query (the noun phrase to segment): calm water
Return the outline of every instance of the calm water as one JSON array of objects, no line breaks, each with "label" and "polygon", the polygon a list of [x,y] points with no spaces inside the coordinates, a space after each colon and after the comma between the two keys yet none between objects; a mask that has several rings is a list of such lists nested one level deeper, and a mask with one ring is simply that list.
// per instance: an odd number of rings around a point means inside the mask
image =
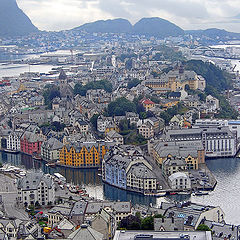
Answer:
[{"label": "calm water", "polygon": [[[87,190],[90,196],[100,199],[105,199],[127,201],[131,200],[134,204],[137,203],[148,205],[151,203],[154,204],[159,205],[161,201],[166,201],[165,197],[156,199],[151,197],[145,197],[139,194],[132,193],[112,187],[108,185],[102,185],[101,179],[96,169],[86,169],[82,170],[78,169],[68,169],[60,167],[54,168],[49,168],[42,162],[34,160],[29,156],[18,154],[18,155],[3,153],[0,152],[0,162],[7,163],[17,166],[20,166],[26,169],[40,169],[44,172],[53,174],[54,172],[58,172],[65,176],[68,182],[84,186]],[[190,197],[182,196],[171,196],[171,200],[177,200],[181,201],[186,200],[190,200],[193,202],[202,203],[207,205],[220,206],[226,214],[226,222],[234,224],[240,224],[240,170],[240,159],[234,158],[228,158],[224,159],[207,160],[207,164],[209,168],[215,176],[218,182],[215,190],[206,196],[194,196]]]},{"label": "calm water", "polygon": [[53,174],[54,172],[58,172],[67,178],[67,182],[76,184],[86,188],[87,191],[90,196],[99,199],[119,200],[124,201],[131,201],[134,203],[149,205],[151,203],[156,205],[156,198],[150,197],[145,197],[142,195],[129,192],[112,187],[108,185],[102,184],[101,178],[97,169],[74,169],[61,167],[51,168],[45,165],[44,162],[34,160],[29,156],[21,154],[12,154],[0,152],[0,162],[7,163],[12,165],[21,167],[28,170],[33,169],[38,169],[44,171],[42,172]]},{"label": "calm water", "polygon": [[38,65],[18,64],[7,64],[9,65],[0,64],[0,77],[5,77],[18,76],[22,73],[31,71],[32,72],[47,73],[55,66],[51,65],[44,65],[46,64]]}]

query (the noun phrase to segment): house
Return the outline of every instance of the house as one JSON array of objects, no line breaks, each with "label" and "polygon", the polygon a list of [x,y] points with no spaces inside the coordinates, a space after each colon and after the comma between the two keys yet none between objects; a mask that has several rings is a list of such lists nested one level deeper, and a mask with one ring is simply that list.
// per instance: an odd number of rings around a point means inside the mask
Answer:
[{"label": "house", "polygon": [[138,131],[140,135],[141,134],[145,139],[148,139],[154,137],[154,126],[149,122],[145,122],[147,123],[143,123],[138,127]]},{"label": "house", "polygon": [[116,131],[113,130],[111,131],[106,134],[106,141],[110,141],[114,142],[118,145],[122,145],[124,144],[124,140],[123,136],[116,132]]},{"label": "house", "polygon": [[209,112],[217,112],[215,111],[219,110],[220,106],[219,100],[216,98],[210,95],[209,94],[206,98],[206,103],[208,111]]},{"label": "house", "polygon": [[152,101],[148,99],[143,99],[139,102],[142,104],[146,111],[148,111],[152,108],[155,107],[155,103]]},{"label": "house", "polygon": [[24,204],[25,206],[38,204],[44,206],[49,204],[53,204],[55,200],[55,187],[53,179],[50,175],[45,174],[38,172],[34,172],[30,173],[27,173],[23,178],[19,179],[17,183],[18,195],[17,201],[21,204]]},{"label": "house", "polygon": [[182,218],[177,218],[171,217],[173,218],[154,218],[154,231],[184,231],[184,219]]},{"label": "house", "polygon": [[85,217],[90,217],[90,218],[94,217],[99,213],[101,209],[103,209],[107,212],[115,216],[115,220],[118,222],[119,222],[124,218],[132,214],[132,206],[131,202],[125,202],[115,201],[117,202],[104,201],[98,202],[90,201],[89,203],[88,201],[87,207],[85,211]]},{"label": "house", "polygon": [[107,240],[109,239],[113,239],[116,229],[116,220],[113,214],[109,212],[108,213],[105,209],[101,209],[97,214],[91,221],[91,227],[95,230],[103,234],[103,239]]},{"label": "house", "polygon": [[51,227],[55,226],[55,225],[60,223],[63,219],[69,219],[70,214],[71,210],[71,205],[70,207],[67,203],[66,205],[62,204],[61,205],[57,205],[48,211],[47,216],[48,214],[48,226]]},{"label": "house", "polygon": [[101,133],[105,133],[107,126],[111,123],[113,123],[113,121],[111,117],[105,117],[101,115],[100,115],[97,120],[97,130]]},{"label": "house", "polygon": [[63,146],[63,145],[60,141],[55,138],[50,138],[50,139],[42,143],[41,148],[41,156],[44,161],[51,162],[55,162],[59,160],[59,153]]}]

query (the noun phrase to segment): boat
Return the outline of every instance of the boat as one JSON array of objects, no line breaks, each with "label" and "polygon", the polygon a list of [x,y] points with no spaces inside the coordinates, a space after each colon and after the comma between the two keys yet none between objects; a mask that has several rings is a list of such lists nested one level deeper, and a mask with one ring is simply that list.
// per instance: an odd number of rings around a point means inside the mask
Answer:
[{"label": "boat", "polygon": [[206,192],[198,191],[194,193],[194,196],[199,196],[208,195],[210,193]]},{"label": "boat", "polygon": [[177,195],[177,193],[175,192],[170,192],[170,195]]},{"label": "boat", "polygon": [[102,174],[100,173],[98,173],[98,176],[102,177]]},{"label": "boat", "polygon": [[166,192],[159,192],[154,195],[157,197],[162,197],[166,195]]},{"label": "boat", "polygon": [[181,192],[178,192],[178,195],[191,195],[191,192],[185,191]]},{"label": "boat", "polygon": [[56,163],[47,163],[46,166],[51,167],[56,167]]}]

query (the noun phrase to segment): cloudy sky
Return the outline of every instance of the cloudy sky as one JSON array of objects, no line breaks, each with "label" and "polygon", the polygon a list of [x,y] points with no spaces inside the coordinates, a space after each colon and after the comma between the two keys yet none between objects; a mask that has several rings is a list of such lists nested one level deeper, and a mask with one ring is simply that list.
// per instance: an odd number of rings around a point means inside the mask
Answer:
[{"label": "cloudy sky", "polygon": [[[84,23],[102,19],[125,18],[129,20],[133,24],[143,17],[159,17],[164,18],[178,25],[184,29],[204,29],[214,27],[223,28],[230,31],[240,32],[240,7],[239,0],[17,0],[19,6],[31,19],[34,24],[41,30],[58,30],[69,29],[80,25]],[[233,17],[239,15],[239,18]]]}]

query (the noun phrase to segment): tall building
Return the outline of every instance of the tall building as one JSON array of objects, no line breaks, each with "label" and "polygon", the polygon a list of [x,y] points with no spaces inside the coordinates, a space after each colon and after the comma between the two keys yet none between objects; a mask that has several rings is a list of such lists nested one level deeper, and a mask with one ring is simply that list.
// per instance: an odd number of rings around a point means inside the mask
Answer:
[{"label": "tall building", "polygon": [[49,175],[46,175],[40,172],[36,173],[37,172],[30,172],[32,173],[27,173],[27,175],[22,178],[18,179],[17,185],[18,193],[18,202],[26,206],[33,205],[37,203],[43,206],[49,204],[53,204],[55,200],[55,187],[53,178]]}]

